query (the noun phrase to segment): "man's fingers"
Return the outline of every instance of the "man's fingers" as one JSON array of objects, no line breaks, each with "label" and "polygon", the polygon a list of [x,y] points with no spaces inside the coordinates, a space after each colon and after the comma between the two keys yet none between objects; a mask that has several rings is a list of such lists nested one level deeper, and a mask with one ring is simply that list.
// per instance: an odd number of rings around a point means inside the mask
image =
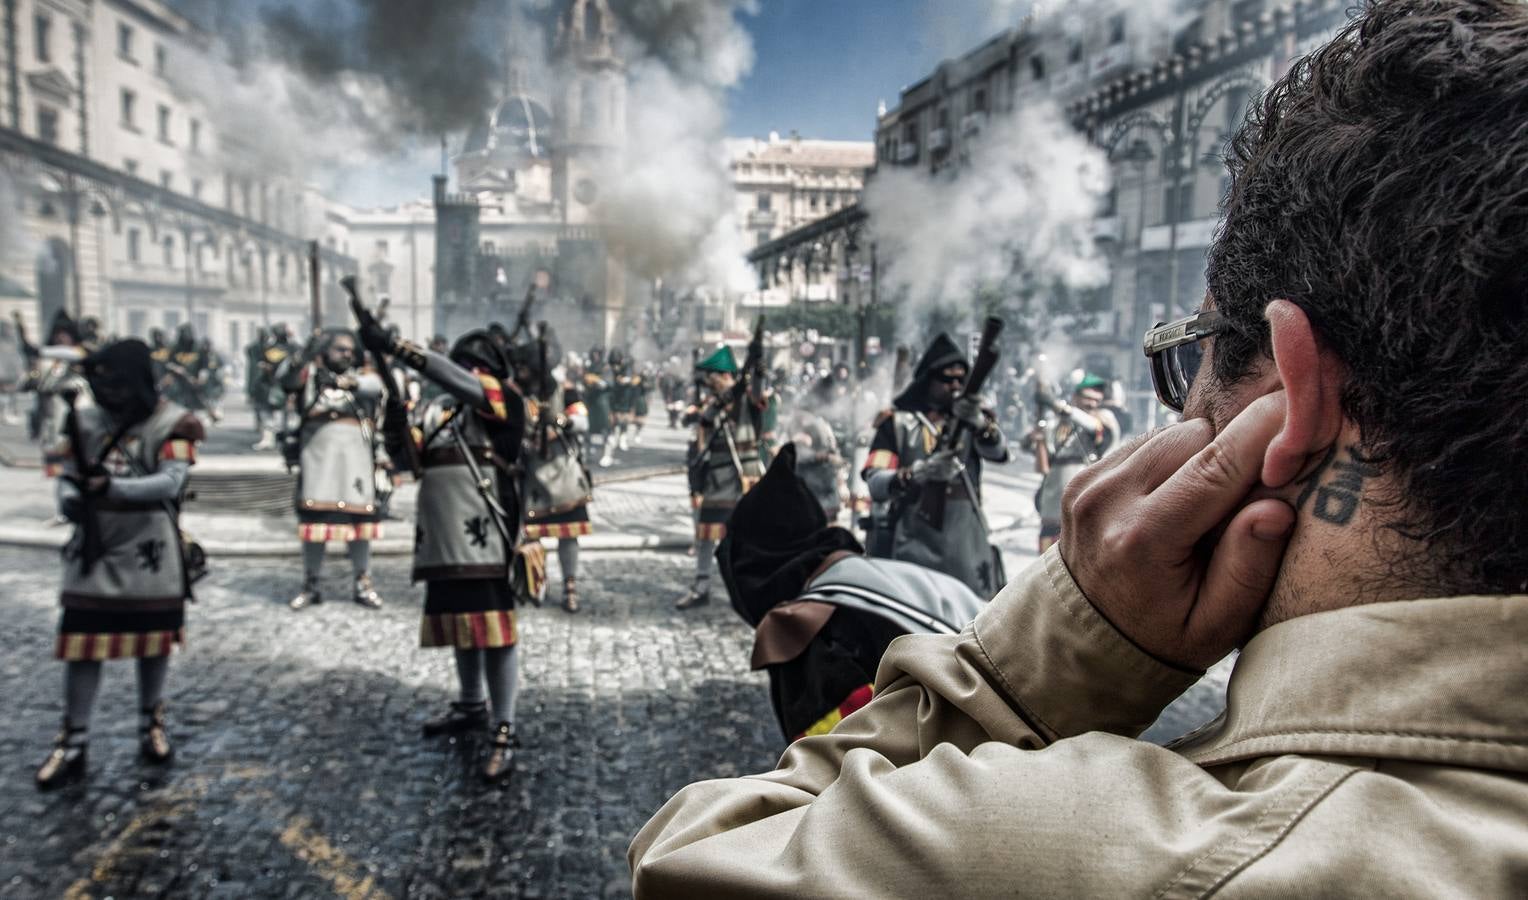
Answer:
[{"label": "man's fingers", "polygon": [[1175,523],[1173,533],[1184,549],[1190,548],[1231,514],[1260,481],[1262,462],[1269,444],[1283,425],[1286,405],[1284,393],[1280,391],[1260,397],[1241,412],[1210,442],[1190,457],[1148,497],[1146,507],[1149,520]]},{"label": "man's fingers", "polygon": [[[1254,627],[1274,585],[1296,518],[1295,510],[1281,499],[1263,499],[1249,505],[1236,514],[1213,551],[1196,601],[1185,626],[1186,646],[1225,646],[1237,644]],[[1216,660],[1194,660],[1197,665],[1208,666]]]}]

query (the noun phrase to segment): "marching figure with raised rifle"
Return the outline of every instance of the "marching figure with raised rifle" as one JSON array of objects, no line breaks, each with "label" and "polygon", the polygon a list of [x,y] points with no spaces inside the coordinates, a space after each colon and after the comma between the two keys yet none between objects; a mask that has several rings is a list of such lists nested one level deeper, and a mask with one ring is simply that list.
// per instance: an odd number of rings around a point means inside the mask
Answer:
[{"label": "marching figure with raised rifle", "polygon": [[748,349],[746,362],[740,371],[730,347],[723,346],[696,364],[697,373],[703,377],[707,394],[684,413],[684,424],[695,427],[695,451],[689,464],[690,489],[697,505],[696,528],[696,569],[693,587],[675,605],[682,610],[710,602],[710,577],[716,543],[726,536],[726,523],[737,503],[762,477],[764,470],[760,445],[768,388],[763,366],[764,320],[760,316]]},{"label": "marching figure with raised rifle", "polygon": [[563,608],[570,613],[578,612],[577,577],[580,538],[593,533],[588,506],[593,499],[592,480],[583,456],[580,435],[588,430],[588,413],[575,386],[560,382],[554,372],[554,362],[561,352],[545,323],[541,323],[537,339],[513,345],[514,378],[525,398],[527,430],[523,456],[522,494],[525,507],[525,539],[555,538],[563,582]]},{"label": "marching figure with raised rifle", "polygon": [[66,395],[67,462],[56,487],[60,513],[76,525],[63,553],[64,570],[60,598],[63,609],[55,655],[65,662],[63,729],[35,778],[38,789],[51,789],[84,776],[89,726],[105,659],[137,660],[141,758],[152,764],[168,763],[173,755],[162,698],[171,650],[184,640],[184,607],[194,582],[203,572],[201,550],[184,538],[179,528],[179,513],[196,445],[205,435],[201,422],[189,410],[161,397],[148,345],[135,339],[113,343],[84,359],[83,368],[96,404],[84,407],[73,390]]},{"label": "marching figure with raised rifle", "polygon": [[981,469],[983,462],[1007,463],[1009,456],[1004,437],[992,414],[982,407],[980,391],[997,358],[996,340],[1003,326],[999,319],[986,320],[974,367],[946,334],[938,334],[918,364],[910,384],[879,417],[863,475],[873,500],[890,502],[891,558],[927,567],[957,577],[985,600],[1002,587],[1003,575],[999,552],[992,546],[981,504]]},{"label": "marching figure with raised rifle", "polygon": [[162,349],[158,359],[162,376],[161,387],[166,397],[194,412],[205,412],[214,424],[221,420],[221,413],[209,394],[210,384],[215,374],[214,359],[197,341],[194,330],[190,324],[182,324],[177,331],[176,341],[172,346]]},{"label": "marching figure with raised rifle", "polygon": [[331,328],[317,334],[301,354],[286,358],[278,374],[284,389],[296,398],[296,425],[281,435],[282,452],[288,466],[299,471],[296,505],[298,536],[303,546],[303,582],[300,592],[288,602],[294,611],[322,601],[320,575],[328,542],[345,542],[353,577],[351,600],[370,609],[383,605],[369,573],[372,541],[382,538],[382,523],[392,486],[388,462],[377,428],[378,407],[384,390],[378,374],[361,371],[356,338],[348,329]]},{"label": "marching figure with raised rifle", "polygon": [[353,278],[344,280],[363,342],[387,380],[392,380],[386,357],[393,356],[444,390],[409,421],[397,383],[387,385],[386,445],[390,454],[419,478],[413,580],[427,583],[420,638],[421,646],[453,649],[461,693],[443,716],[423,723],[424,736],[467,733],[492,727],[492,745],[480,774],[489,782],[499,782],[512,771],[515,744],[514,723],[519,671],[516,599],[538,600],[544,581],[544,559],[538,542],[519,546],[521,503],[517,493],[518,467],[525,427],[525,404],[514,385],[510,363],[497,341],[482,329],[460,336],[447,357],[401,340],[380,325],[358,298]]},{"label": "marching figure with raised rifle", "polygon": [[27,339],[25,326],[19,313],[14,315],[17,338],[28,367],[28,375],[21,388],[35,392],[34,404],[28,420],[28,433],[41,446],[44,472],[47,477],[55,477],[64,469],[68,456],[64,425],[70,406],[63,398],[67,394],[76,395],[78,404],[90,405],[90,389],[77,367],[86,354],[82,333],[77,323],[63,311],[59,311],[51,322],[42,347],[31,344]]},{"label": "marching figure with raised rifle", "polygon": [[1042,554],[1060,539],[1062,520],[1062,498],[1066,487],[1077,474],[1106,455],[1121,440],[1121,427],[1113,412],[1103,406],[1108,382],[1098,375],[1084,374],[1074,388],[1070,402],[1057,399],[1041,373],[1037,373],[1035,395],[1038,418],[1036,426],[1028,438],[1035,457],[1036,471],[1044,477],[1035,501],[1041,520],[1037,549]]}]

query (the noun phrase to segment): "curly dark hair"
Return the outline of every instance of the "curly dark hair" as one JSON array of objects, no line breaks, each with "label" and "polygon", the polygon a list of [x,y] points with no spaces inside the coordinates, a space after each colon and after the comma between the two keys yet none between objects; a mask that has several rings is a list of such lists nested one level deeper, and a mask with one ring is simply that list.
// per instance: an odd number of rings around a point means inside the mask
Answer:
[{"label": "curly dark hair", "polygon": [[1214,376],[1228,385],[1247,375],[1257,358],[1272,356],[1264,306],[1275,298],[1290,299],[1306,312],[1320,340],[1348,369],[1342,409],[1361,431],[1360,453],[1395,479],[1401,495],[1390,504],[1389,527],[1430,550],[1400,573],[1417,583],[1454,592],[1521,592],[1528,588],[1528,239],[1528,6],[1516,0],[1368,0],[1330,43],[1297,63],[1265,93],[1231,143],[1227,164],[1232,177],[1223,224],[1209,255],[1207,278],[1212,300],[1233,328],[1214,341]]}]

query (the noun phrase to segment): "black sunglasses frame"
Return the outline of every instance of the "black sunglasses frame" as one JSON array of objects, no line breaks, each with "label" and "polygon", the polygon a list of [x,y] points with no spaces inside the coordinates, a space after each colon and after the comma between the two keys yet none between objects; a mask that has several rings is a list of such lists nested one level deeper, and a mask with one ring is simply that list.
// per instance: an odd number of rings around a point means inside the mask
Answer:
[{"label": "black sunglasses frame", "polygon": [[1214,310],[1205,310],[1169,323],[1159,323],[1146,333],[1143,344],[1143,350],[1150,361],[1152,378],[1157,398],[1162,405],[1178,413],[1182,413],[1192,384],[1183,384],[1179,393],[1179,379],[1175,379],[1169,368],[1169,357],[1175,349],[1198,342],[1229,329],[1224,316]]}]

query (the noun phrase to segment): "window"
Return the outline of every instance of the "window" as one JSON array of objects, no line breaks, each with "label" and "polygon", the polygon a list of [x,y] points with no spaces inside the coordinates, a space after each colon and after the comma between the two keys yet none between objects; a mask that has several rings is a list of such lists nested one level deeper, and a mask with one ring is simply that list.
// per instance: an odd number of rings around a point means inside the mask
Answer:
[{"label": "window", "polygon": [[171,143],[170,135],[171,119],[172,113],[170,108],[164,104],[160,104],[157,109],[158,139],[162,142],[167,144]]},{"label": "window", "polygon": [[162,169],[160,173],[160,186],[168,191],[171,187],[173,182],[173,173],[169,170]]},{"label": "window", "polygon": [[756,233],[756,247],[768,243],[771,239],[771,232],[767,230],[761,230]]},{"label": "window", "polygon": [[389,256],[389,242],[385,239],[379,239],[375,242],[376,254],[380,257],[385,257]]},{"label": "window", "polygon": [[937,112],[936,121],[937,119],[937,127],[941,129],[947,129],[949,126],[949,113],[947,108],[940,108]]},{"label": "window", "polygon": [[1108,22],[1109,41],[1110,45],[1117,45],[1125,42],[1126,36],[1126,32],[1127,20],[1125,14],[1121,13],[1111,17]]},{"label": "window", "polygon": [[1111,188],[1104,198],[1099,211],[1100,217],[1112,217],[1118,214],[1118,187],[1111,187]]},{"label": "window", "polygon": [[120,57],[130,62],[136,62],[134,55],[134,31],[132,27],[124,23],[118,23],[117,35],[118,52]]},{"label": "window", "polygon": [[1228,135],[1236,131],[1243,122],[1247,112],[1250,96],[1249,90],[1242,85],[1228,90],[1225,96],[1225,131]]},{"label": "window", "polygon": [[163,239],[162,248],[163,263],[166,268],[174,268],[174,248],[173,237],[168,235]]},{"label": "window", "polygon": [[56,145],[59,137],[58,124],[58,115],[57,111],[47,106],[40,105],[37,109],[37,135],[39,140],[47,144]]},{"label": "window", "polygon": [[1194,208],[1194,186],[1193,181],[1187,180],[1175,190],[1170,184],[1164,191],[1164,221],[1169,223],[1190,221],[1193,217]]},{"label": "window", "polygon": [[761,193],[757,195],[757,210],[760,212],[769,212],[772,208],[772,195],[768,193]]},{"label": "window", "polygon": [[1033,80],[1037,81],[1044,80],[1046,73],[1046,66],[1044,57],[1038,54],[1031,57],[1029,62],[1031,73]]},{"label": "window", "polygon": [[816,192],[812,192],[809,196],[809,205],[811,209],[815,210],[819,208],[820,204],[820,195]]},{"label": "window", "polygon": [[137,309],[128,311],[128,325],[127,334],[142,337],[146,337],[148,328],[148,312]]},{"label": "window", "polygon": [[126,238],[126,247],[127,257],[129,261],[135,263],[140,262],[141,258],[141,243],[140,245],[141,234],[139,228],[128,228]]},{"label": "window", "polygon": [[167,70],[167,53],[166,48],[162,45],[156,44],[155,49],[155,73],[161,77],[165,75]]},{"label": "window", "polygon": [[1083,58],[1083,42],[1079,39],[1074,39],[1070,44],[1068,50],[1068,60],[1069,64],[1077,64],[1081,62]]},{"label": "window", "polygon": [[136,130],[135,120],[136,102],[136,93],[130,89],[122,88],[120,94],[121,125],[131,130]]},{"label": "window", "polygon": [[202,178],[193,178],[191,184],[191,194],[194,199],[201,201],[204,187]]},{"label": "window", "polygon": [[42,63],[51,63],[51,17],[40,14],[34,17],[34,51],[37,62]]},{"label": "window", "polygon": [[988,110],[988,97],[985,89],[979,89],[975,91],[973,101],[973,111],[980,113],[986,113]]},{"label": "window", "polygon": [[192,118],[189,124],[189,139],[191,151],[200,151],[201,124],[198,119]]},{"label": "window", "polygon": [[136,176],[139,169],[139,165],[137,161],[132,159],[124,159],[124,169],[129,175]]},{"label": "window", "polygon": [[904,124],[902,138],[902,142],[909,144],[916,145],[919,138],[919,131],[916,122],[909,122]]}]

